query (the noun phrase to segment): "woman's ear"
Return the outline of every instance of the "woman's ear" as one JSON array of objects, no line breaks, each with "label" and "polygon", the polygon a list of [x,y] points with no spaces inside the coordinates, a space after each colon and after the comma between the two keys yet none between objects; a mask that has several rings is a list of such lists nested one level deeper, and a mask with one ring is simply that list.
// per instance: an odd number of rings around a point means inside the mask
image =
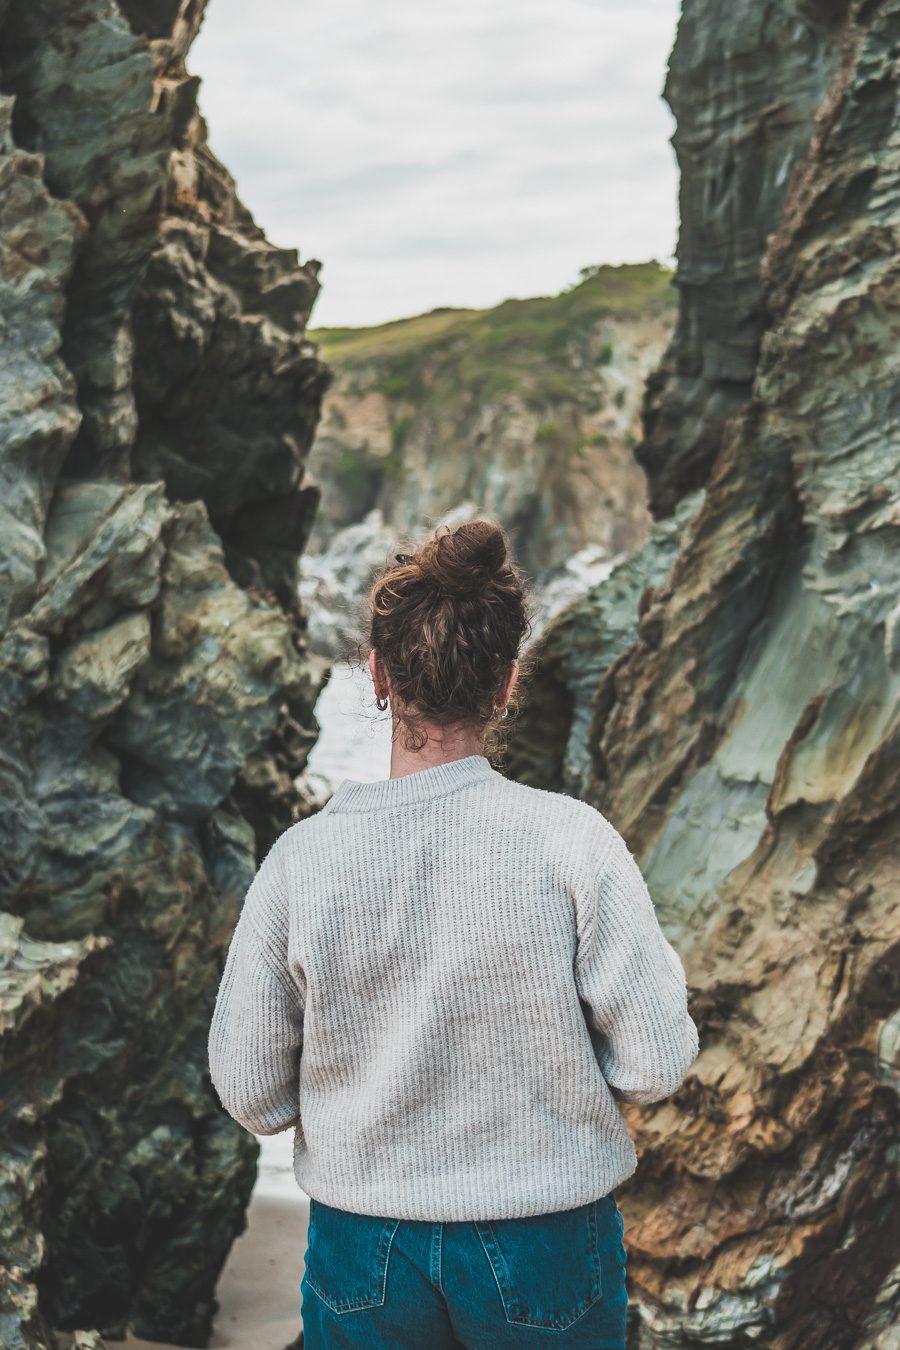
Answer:
[{"label": "woman's ear", "polygon": [[382,698],[387,696],[387,690],[383,687],[383,683],[376,650],[373,648],[370,652],[368,662],[375,690],[376,697]]},{"label": "woman's ear", "polygon": [[513,659],[512,666],[508,679],[504,693],[504,702],[508,701],[511,695],[517,681],[519,672],[519,664],[518,659]]}]

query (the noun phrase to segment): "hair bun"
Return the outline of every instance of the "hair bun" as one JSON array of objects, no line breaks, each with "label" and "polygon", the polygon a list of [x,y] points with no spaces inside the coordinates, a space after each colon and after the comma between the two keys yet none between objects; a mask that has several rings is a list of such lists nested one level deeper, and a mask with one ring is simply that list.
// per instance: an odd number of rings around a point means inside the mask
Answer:
[{"label": "hair bun", "polygon": [[447,595],[462,598],[479,594],[492,579],[508,564],[507,542],[500,528],[490,521],[475,520],[455,527],[441,526],[420,552],[417,560],[423,577],[435,590]]},{"label": "hair bun", "polygon": [[369,654],[380,704],[388,697],[392,721],[402,725],[401,741],[408,750],[421,750],[432,737],[431,727],[474,727],[493,738],[498,735],[497,706],[511,676],[511,666],[530,627],[528,595],[522,570],[513,562],[507,534],[500,524],[482,516],[460,525],[440,524],[425,540],[402,540],[372,584],[368,598],[371,611]]}]

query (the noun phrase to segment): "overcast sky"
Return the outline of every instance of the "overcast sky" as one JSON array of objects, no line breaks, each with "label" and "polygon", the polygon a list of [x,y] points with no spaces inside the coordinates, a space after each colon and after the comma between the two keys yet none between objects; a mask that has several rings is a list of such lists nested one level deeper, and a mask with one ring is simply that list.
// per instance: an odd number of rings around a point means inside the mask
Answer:
[{"label": "overcast sky", "polygon": [[322,0],[211,0],[189,67],[202,78],[201,107],[210,124],[211,147],[236,177],[241,196],[272,241],[324,262],[313,325],[367,325],[441,306],[487,306],[508,297],[556,293],[590,263],[672,258],[677,231],[677,178],[671,146],[672,119],[660,96],[679,8],[673,0],[520,0]]}]

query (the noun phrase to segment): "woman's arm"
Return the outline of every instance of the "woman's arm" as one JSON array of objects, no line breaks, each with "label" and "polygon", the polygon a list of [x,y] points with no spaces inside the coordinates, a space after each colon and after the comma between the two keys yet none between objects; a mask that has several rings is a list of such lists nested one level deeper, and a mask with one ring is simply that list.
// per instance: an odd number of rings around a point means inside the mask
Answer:
[{"label": "woman's arm", "polygon": [[688,1011],[685,974],[681,959],[663,935],[644,878],[621,835],[614,831],[612,846],[594,882],[586,913],[585,930],[575,960],[576,984],[591,1025],[603,1037],[596,1053],[602,1071],[613,1092],[624,1101],[645,1104],[666,1098],[679,1087],[699,1051],[698,1030]]},{"label": "woman's arm", "polygon": [[228,952],[209,1031],[208,1048],[210,1074],[224,1110],[248,1130],[261,1135],[275,1134],[296,1124],[299,1119],[299,1076],[303,1021],[303,998],[287,966],[287,917],[286,894],[276,849],[273,845],[250,886]]}]

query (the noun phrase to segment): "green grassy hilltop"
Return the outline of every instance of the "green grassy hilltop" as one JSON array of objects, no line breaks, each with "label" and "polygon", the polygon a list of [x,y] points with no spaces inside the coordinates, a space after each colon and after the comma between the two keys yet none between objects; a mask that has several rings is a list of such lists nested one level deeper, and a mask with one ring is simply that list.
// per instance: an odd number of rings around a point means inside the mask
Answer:
[{"label": "green grassy hilltop", "polygon": [[411,397],[419,389],[423,366],[430,359],[439,358],[468,390],[478,389],[487,395],[528,389],[532,397],[578,396],[584,386],[571,369],[571,350],[605,318],[647,317],[673,314],[675,302],[672,272],[655,261],[641,264],[586,268],[579,283],[555,296],[506,300],[492,309],[436,309],[428,313],[367,328],[320,328],[309,333],[319,345],[325,359],[336,368],[377,363],[385,372],[379,388],[392,397]]}]

